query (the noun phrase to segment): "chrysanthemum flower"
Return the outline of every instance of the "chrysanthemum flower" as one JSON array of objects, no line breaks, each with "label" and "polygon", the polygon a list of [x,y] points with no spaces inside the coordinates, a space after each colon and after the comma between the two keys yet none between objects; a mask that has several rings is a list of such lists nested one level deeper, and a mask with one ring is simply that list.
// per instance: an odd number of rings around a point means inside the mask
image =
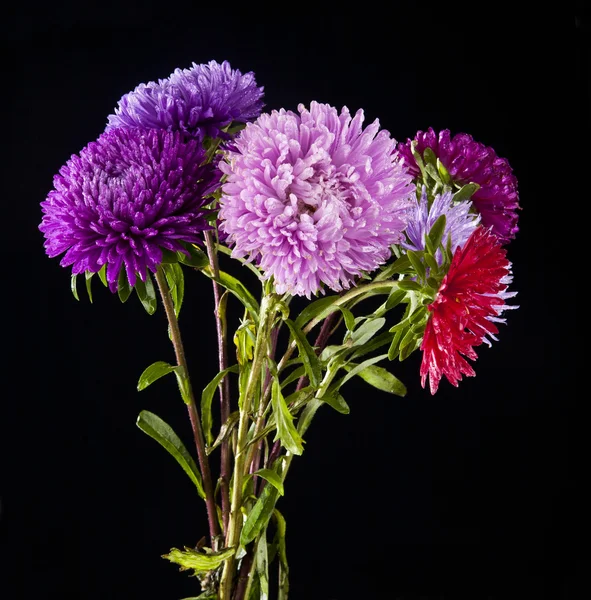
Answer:
[{"label": "chrysanthemum flower", "polygon": [[355,276],[373,270],[390,257],[390,245],[401,241],[415,190],[410,176],[394,154],[396,141],[375,121],[364,130],[362,126],[364,117],[361,110],[352,118],[346,106],[339,112],[329,105],[312,102],[309,110],[300,104],[297,114],[283,109],[261,115],[257,121],[247,125],[234,142],[235,148],[227,153],[227,162],[219,165],[227,176],[220,202],[221,229],[228,234],[228,244],[233,247],[233,256],[257,260],[267,277],[273,276],[277,292],[310,296],[318,292],[323,284],[336,291],[349,287]]},{"label": "chrysanthemum flower", "polygon": [[181,242],[199,243],[201,232],[208,227],[205,217],[204,197],[215,189],[221,174],[213,164],[202,165],[206,153],[195,140],[183,141],[180,133],[134,128],[122,128],[106,132],[76,155],[72,156],[54,178],[54,188],[41,204],[43,216],[39,229],[44,233],[46,253],[52,258],[66,252],[61,261],[62,266],[72,265],[72,273],[97,272],[105,265],[110,289],[116,291],[119,272],[124,266],[131,286],[135,285],[137,275],[145,281],[147,268],[155,272],[162,259],[162,249],[186,252]]},{"label": "chrysanthemum flower", "polygon": [[244,123],[257,117],[260,113],[263,106],[263,88],[257,86],[253,72],[243,74],[238,70],[233,70],[227,60],[220,64],[211,60],[208,64],[195,64],[189,69],[177,69],[166,79],[139,85],[131,92],[124,95],[119,102],[114,114],[109,115],[107,129],[125,126],[164,129],[168,131],[181,131],[190,137],[202,139],[206,135],[214,138],[219,137],[228,140],[228,135],[221,131],[233,122]]},{"label": "chrysanthemum flower", "polygon": [[[451,191],[436,195],[430,207],[428,203],[426,187],[423,186],[420,200],[418,199],[413,207],[406,230],[407,241],[403,241],[400,245],[406,249],[418,251],[425,250],[425,239],[438,218],[444,214],[446,218],[446,224],[442,240],[445,245],[450,237],[452,248],[463,247],[469,237],[480,222],[480,215],[470,211],[473,204],[469,201],[453,203]],[[441,251],[437,249],[436,256],[437,261],[441,266],[443,257]]]},{"label": "chrysanthemum flower", "polygon": [[[499,157],[493,149],[473,140],[469,134],[460,133],[451,138],[449,130],[442,130],[438,135],[430,127],[427,132],[419,131],[414,138],[417,142],[416,150],[421,156],[426,148],[430,148],[448,171],[453,181],[459,184],[476,183],[481,187],[470,197],[474,206],[481,215],[483,226],[491,228],[504,244],[515,238],[518,228],[517,224],[519,204],[517,180],[507,160]],[[406,143],[398,143],[398,150],[413,177],[419,177],[420,171],[410,149],[412,140],[408,139]]]},{"label": "chrysanthemum flower", "polygon": [[506,251],[497,237],[487,228],[479,226],[472,234],[464,246],[456,250],[448,272],[444,278],[433,303],[427,307],[430,312],[421,346],[423,356],[420,372],[423,388],[428,374],[431,394],[435,394],[443,374],[456,388],[463,375],[475,376],[474,370],[464,357],[475,360],[477,356],[474,348],[484,342],[490,344],[488,337],[494,339],[498,330],[495,323],[506,321],[498,317],[504,310],[517,307],[506,305],[505,300],[516,295],[516,292],[507,292],[507,287],[512,281],[511,264],[506,257]]}]

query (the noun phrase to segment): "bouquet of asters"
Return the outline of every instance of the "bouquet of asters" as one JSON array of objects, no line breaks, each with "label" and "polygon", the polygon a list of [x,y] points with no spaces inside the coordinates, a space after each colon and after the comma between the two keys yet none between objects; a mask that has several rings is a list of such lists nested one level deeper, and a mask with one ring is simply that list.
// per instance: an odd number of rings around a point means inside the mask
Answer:
[{"label": "bouquet of asters", "polygon": [[[463,376],[474,376],[475,347],[495,339],[509,298],[515,295],[506,246],[516,236],[519,205],[517,181],[507,160],[469,134],[429,129],[400,144],[376,121],[364,127],[364,114],[313,101],[294,112],[283,108],[264,112],[263,91],[252,72],[244,74],[222,61],[176,69],[168,78],[139,85],[120,99],[102,134],[63,164],[41,206],[46,253],[72,269],[72,291],[78,299],[77,278],[83,276],[90,300],[94,275],[123,303],[134,296],[148,313],[164,310],[175,361],[156,360],[139,375],[138,391],[172,373],[189,417],[194,439],[183,441],[156,413],[140,411],[136,425],[165,448],[190,478],[206,512],[209,531],[186,533],[201,542],[191,548],[178,539],[164,557],[199,579],[195,599],[247,600],[270,598],[270,587],[283,600],[290,592],[285,520],[277,506],[293,459],[304,451],[306,432],[322,405],[345,414],[350,410],[340,390],[354,376],[385,392],[404,397],[407,388],[391,371],[416,350],[422,352],[420,379],[435,395],[443,377],[456,387]],[[219,370],[208,374],[189,364],[179,324],[186,280],[214,295]],[[228,317],[231,306],[241,314],[235,325]]]}]

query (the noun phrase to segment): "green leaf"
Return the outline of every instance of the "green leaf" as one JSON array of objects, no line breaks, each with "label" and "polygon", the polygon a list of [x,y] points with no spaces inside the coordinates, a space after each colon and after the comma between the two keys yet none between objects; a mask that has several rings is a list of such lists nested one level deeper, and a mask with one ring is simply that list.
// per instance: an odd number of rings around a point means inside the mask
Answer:
[{"label": "green leaf", "polygon": [[287,577],[289,570],[286,552],[286,521],[282,514],[276,509],[272,512],[276,522],[276,530],[275,539],[277,544],[280,566],[282,573],[280,573],[279,582],[280,591],[279,592],[278,600],[286,600],[289,587]]},{"label": "green leaf", "polygon": [[460,188],[452,197],[452,202],[458,202],[470,199],[475,192],[480,188],[480,185],[476,183],[468,183]]},{"label": "green leaf", "polygon": [[349,414],[350,410],[349,406],[341,395],[337,393],[331,394],[332,393],[327,393],[320,399],[324,402],[332,407],[333,409],[342,414]]},{"label": "green leaf", "polygon": [[75,298],[75,299],[79,301],[79,298],[77,288],[77,274],[72,274],[71,277],[71,289],[72,293]]},{"label": "green leaf", "polygon": [[204,389],[203,389],[201,397],[201,413],[202,425],[207,444],[210,446],[213,440],[213,436],[211,431],[213,423],[211,409],[213,398],[218,387],[222,379],[229,373],[239,373],[239,365],[234,365],[216,374],[216,375]]},{"label": "green leaf", "polygon": [[320,298],[305,306],[301,311],[295,321],[296,327],[303,329],[308,322],[322,313],[329,307],[333,305],[339,298],[339,296],[329,296]]},{"label": "green leaf", "polygon": [[404,397],[407,391],[403,383],[391,373],[384,368],[375,365],[371,365],[356,373],[356,375],[374,387],[385,392],[399,396]]},{"label": "green leaf", "polygon": [[183,244],[189,253],[189,257],[182,252],[177,252],[178,261],[183,264],[194,268],[201,269],[209,265],[209,259],[206,253],[192,244]]},{"label": "green leaf", "polygon": [[293,418],[282,394],[280,384],[275,377],[273,380],[271,398],[273,411],[277,425],[277,432],[274,441],[280,439],[281,443],[287,450],[293,454],[301,455],[303,451],[302,440],[293,423]]},{"label": "green leaf", "polygon": [[388,265],[375,277],[375,281],[384,280],[390,279],[393,275],[398,274],[407,273],[411,267],[411,265],[407,255],[403,253],[403,255],[396,259],[392,264]]},{"label": "green leaf", "polygon": [[349,372],[342,379],[338,384],[339,388],[343,386],[346,382],[359,373],[368,367],[384,359],[389,355],[383,354],[378,356],[370,358],[363,362],[355,365],[350,363],[343,366]]},{"label": "green leaf", "polygon": [[398,282],[399,288],[406,291],[418,291],[422,290],[422,285],[415,281],[409,279],[405,279]]},{"label": "green leaf", "polygon": [[125,268],[121,268],[118,278],[117,290],[118,296],[121,302],[125,303],[129,297],[131,293],[132,289],[129,284],[129,282],[125,270]]},{"label": "green leaf", "polygon": [[299,354],[302,359],[304,367],[310,381],[311,387],[319,387],[322,376],[319,360],[305,335],[300,328],[296,326],[294,322],[289,319],[284,319],[298,347]]},{"label": "green leaf", "polygon": [[144,308],[149,315],[151,315],[155,313],[157,306],[156,292],[149,271],[146,275],[146,280],[144,283],[139,277],[136,281],[135,290]]},{"label": "green leaf", "polygon": [[281,496],[285,495],[284,494],[284,487],[282,478],[274,470],[268,469],[263,468],[256,471],[252,474],[262,478],[275,487],[278,491]]},{"label": "green leaf", "polygon": [[220,430],[216,439],[212,445],[206,449],[206,454],[208,455],[212,453],[223,441],[227,439],[230,434],[237,424],[239,419],[239,411],[237,410],[231,413],[228,418],[226,422],[221,426]]},{"label": "green leaf", "polygon": [[191,404],[191,388],[188,376],[183,367],[180,365],[174,368],[174,373],[176,377],[180,392],[183,400],[187,405]]},{"label": "green leaf", "polygon": [[258,321],[260,308],[258,303],[252,294],[247,289],[242,282],[227,273],[219,271],[219,277],[214,277],[209,266],[203,269],[204,273],[224,287],[239,299],[240,301],[250,313],[252,318],[257,325]]},{"label": "green leaf", "polygon": [[177,368],[164,361],[157,361],[146,368],[140,377],[137,386],[138,391],[142,391],[154,382],[169,373],[173,372]]},{"label": "green leaf", "polygon": [[389,332],[384,332],[373,338],[370,342],[365,344],[353,353],[350,358],[353,360],[355,360],[391,342],[393,335]]},{"label": "green leaf", "polygon": [[348,309],[342,306],[338,306],[338,308],[341,312],[343,314],[344,320],[347,330],[353,331],[355,327],[355,318],[352,312]]},{"label": "green leaf", "polygon": [[286,387],[290,383],[294,382],[292,381],[298,380],[305,375],[306,375],[306,371],[304,366],[295,369],[282,381],[281,386],[282,388]]},{"label": "green leaf", "polygon": [[202,552],[186,547],[184,551],[174,548],[167,554],[163,555],[162,557],[180,566],[180,571],[189,570],[193,570],[195,575],[208,572],[216,569],[227,559],[235,553],[234,548],[227,548],[217,552]]},{"label": "green leaf", "polygon": [[168,451],[184,470],[196,487],[200,497],[204,499],[206,498],[200,473],[195,462],[180,439],[169,425],[158,416],[148,411],[144,410],[138,415],[137,426],[144,432],[155,440]]},{"label": "green leaf", "polygon": [[424,253],[424,259],[427,265],[430,269],[431,270],[431,274],[436,273],[438,273],[439,269],[439,265],[434,257],[436,250],[435,248],[434,250],[431,254],[428,252]]},{"label": "green leaf", "polygon": [[303,437],[309,427],[314,416],[319,407],[324,404],[323,400],[314,398],[309,402],[307,403],[298,421],[297,429],[299,434]]},{"label": "green leaf", "polygon": [[400,342],[405,331],[405,329],[398,329],[395,334],[388,351],[388,359],[391,361],[395,359],[399,354],[399,350]]},{"label": "green leaf", "polygon": [[185,286],[184,283],[184,273],[182,267],[177,262],[169,264],[164,264],[163,269],[166,277],[173,301],[175,313],[178,319],[184,297]]},{"label": "green leaf", "polygon": [[269,589],[269,583],[268,570],[269,562],[267,548],[266,530],[263,530],[259,539],[256,545],[256,553],[255,557],[256,561],[256,572],[258,576],[260,587],[260,593],[259,595],[262,600],[268,599]]},{"label": "green leaf", "polygon": [[351,340],[352,346],[361,346],[368,342],[386,323],[386,319],[382,317],[377,318],[365,321],[361,326],[351,333]]},{"label": "green leaf", "polygon": [[85,273],[86,290],[89,298],[90,303],[93,303],[92,291],[91,286],[91,281],[94,274],[94,273],[87,271]]},{"label": "green leaf", "polygon": [[240,538],[240,545],[245,546],[256,538],[262,529],[266,528],[273,513],[279,493],[277,489],[271,485],[266,485],[260,495],[249,514],[243,526]]},{"label": "green leaf", "polygon": [[386,302],[385,308],[388,311],[392,309],[402,302],[402,301],[406,296],[406,291],[401,289],[393,288]]}]

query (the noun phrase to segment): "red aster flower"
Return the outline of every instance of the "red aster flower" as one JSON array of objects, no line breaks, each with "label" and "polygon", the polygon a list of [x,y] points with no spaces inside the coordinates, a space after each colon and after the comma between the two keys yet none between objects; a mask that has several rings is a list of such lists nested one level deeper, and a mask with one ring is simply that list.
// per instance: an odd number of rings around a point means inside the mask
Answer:
[{"label": "red aster flower", "polygon": [[474,370],[464,357],[475,360],[477,356],[474,348],[484,342],[490,345],[489,336],[493,339],[498,330],[495,323],[506,321],[498,317],[505,309],[518,307],[505,305],[505,300],[517,293],[505,291],[512,280],[511,265],[498,237],[490,229],[479,225],[473,232],[462,248],[458,247],[452,259],[449,270],[442,282],[434,301],[427,307],[430,312],[421,347],[423,358],[420,370],[421,380],[423,388],[428,374],[431,394],[435,394],[443,374],[456,388],[463,375],[475,376]]}]

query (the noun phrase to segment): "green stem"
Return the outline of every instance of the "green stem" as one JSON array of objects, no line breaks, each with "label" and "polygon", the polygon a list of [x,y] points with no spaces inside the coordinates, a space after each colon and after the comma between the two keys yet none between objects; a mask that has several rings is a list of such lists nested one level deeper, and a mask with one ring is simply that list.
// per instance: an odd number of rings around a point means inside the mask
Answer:
[{"label": "green stem", "polygon": [[[241,394],[240,411],[233,478],[230,514],[226,539],[226,547],[231,547],[238,551],[242,522],[242,489],[245,473],[247,441],[252,403],[256,388],[259,383],[266,356],[269,330],[274,314],[275,296],[264,294],[260,308],[259,329],[257,333],[252,365],[244,394]],[[232,556],[225,561],[220,583],[220,600],[230,600],[231,596],[235,562],[235,558]]]},{"label": "green stem", "polygon": [[[215,308],[214,312],[215,317],[218,347],[218,363],[220,372],[225,370],[228,366],[228,360],[226,342],[226,332],[224,312],[226,306],[222,302],[221,288],[215,280],[219,275],[219,266],[212,231],[207,231],[204,236],[211,270],[214,278],[212,280]],[[223,531],[227,531],[230,510],[229,481],[231,469],[231,461],[229,440],[224,440],[221,445],[220,468],[220,485]],[[221,380],[219,386],[221,423],[226,423],[230,413],[230,381],[228,375]]]},{"label": "green stem", "polygon": [[188,389],[189,401],[187,405],[192,428],[203,482],[210,534],[213,547],[219,534],[219,528],[213,488],[208,459],[206,454],[204,438],[193,390],[190,383],[189,374],[185,353],[174,305],[165,274],[160,265],[156,273],[156,279],[163,302],[170,329],[171,340],[174,348],[177,364],[183,369],[188,381]]}]

